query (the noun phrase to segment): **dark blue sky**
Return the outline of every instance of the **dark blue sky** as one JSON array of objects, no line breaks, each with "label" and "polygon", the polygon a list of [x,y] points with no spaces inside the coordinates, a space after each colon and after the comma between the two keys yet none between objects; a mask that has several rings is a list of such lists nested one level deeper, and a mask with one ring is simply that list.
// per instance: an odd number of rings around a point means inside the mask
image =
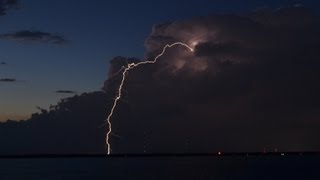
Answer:
[{"label": "dark blue sky", "polygon": [[168,0],[160,1],[114,1],[96,0],[92,1],[76,0],[47,0],[37,1],[33,0],[25,1],[21,0],[20,10],[10,10],[6,16],[0,16],[1,34],[24,30],[48,32],[61,34],[69,41],[65,44],[60,45],[45,43],[35,43],[0,40],[0,59],[8,64],[0,66],[0,78],[13,78],[18,80],[14,83],[0,82],[0,121],[10,118],[24,118],[36,111],[36,106],[47,108],[49,104],[55,104],[59,98],[71,95],[53,93],[58,90],[71,90],[79,92],[85,92],[99,90],[107,76],[108,64],[109,60],[118,55],[131,56],[142,58],[144,54],[144,41],[150,32],[154,24],[217,13],[247,13],[261,7],[268,6],[274,8],[278,8],[300,3],[316,11],[318,7],[317,1],[272,0],[266,1],[213,0],[179,1]]}]

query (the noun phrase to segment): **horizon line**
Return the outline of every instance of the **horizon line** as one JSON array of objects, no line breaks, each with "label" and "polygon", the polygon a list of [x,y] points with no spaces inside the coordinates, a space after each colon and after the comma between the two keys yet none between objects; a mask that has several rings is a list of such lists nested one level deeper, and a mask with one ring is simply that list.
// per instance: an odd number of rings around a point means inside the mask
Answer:
[{"label": "horizon line", "polygon": [[144,153],[138,154],[140,153],[117,154],[65,154],[18,154],[0,155],[0,159],[32,159],[53,158],[131,158],[138,157],[142,158],[155,157],[236,157],[261,156],[311,156],[320,155],[320,151],[304,151],[298,152],[299,151],[295,152],[225,152],[203,153]]}]

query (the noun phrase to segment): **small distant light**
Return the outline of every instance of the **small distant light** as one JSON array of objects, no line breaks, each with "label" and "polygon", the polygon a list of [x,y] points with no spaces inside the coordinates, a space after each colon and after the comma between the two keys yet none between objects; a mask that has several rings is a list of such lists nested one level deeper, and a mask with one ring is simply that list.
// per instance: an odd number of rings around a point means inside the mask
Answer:
[{"label": "small distant light", "polygon": [[263,153],[266,153],[266,148],[263,148]]},{"label": "small distant light", "polygon": [[221,155],[223,153],[219,152],[218,151],[218,155]]},{"label": "small distant light", "polygon": [[281,156],[284,156],[286,154],[282,153],[281,152]]}]

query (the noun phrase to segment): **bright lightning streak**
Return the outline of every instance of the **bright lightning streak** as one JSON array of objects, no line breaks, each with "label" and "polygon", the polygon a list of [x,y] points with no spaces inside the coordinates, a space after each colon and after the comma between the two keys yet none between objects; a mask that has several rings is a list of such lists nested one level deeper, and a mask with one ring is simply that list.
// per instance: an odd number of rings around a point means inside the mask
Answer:
[{"label": "bright lightning streak", "polygon": [[105,140],[107,145],[107,154],[109,155],[111,152],[111,145],[109,141],[110,139],[110,135],[112,131],[112,126],[111,119],[119,100],[121,99],[123,86],[126,79],[127,73],[134,68],[144,64],[152,64],[156,63],[158,59],[162,56],[163,56],[167,49],[168,48],[179,45],[185,47],[191,51],[192,53],[194,50],[194,49],[188,45],[184,43],[180,42],[176,42],[172,44],[166,44],[163,49],[161,53],[154,58],[154,60],[148,61],[144,61],[137,63],[131,63],[126,66],[128,67],[123,67],[120,69],[124,68],[124,71],[122,73],[122,79],[118,89],[117,95],[115,99],[114,100],[113,105],[110,112],[107,117],[106,121],[108,125],[108,131],[107,131]]}]

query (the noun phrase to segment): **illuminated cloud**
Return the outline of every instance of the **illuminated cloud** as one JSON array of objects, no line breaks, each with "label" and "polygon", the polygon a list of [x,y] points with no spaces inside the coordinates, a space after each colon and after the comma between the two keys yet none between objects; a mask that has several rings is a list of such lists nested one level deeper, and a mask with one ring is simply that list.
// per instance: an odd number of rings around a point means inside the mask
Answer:
[{"label": "illuminated cloud", "polygon": [[[257,63],[266,60],[266,57],[261,56],[262,53],[268,54],[268,50],[273,50],[283,48],[282,53],[291,53],[289,47],[309,40],[317,35],[318,17],[314,15],[311,11],[303,7],[299,6],[298,7],[284,8],[275,10],[267,9],[243,16],[237,15],[215,15],[204,17],[198,17],[193,19],[162,24],[154,26],[152,32],[145,42],[147,50],[147,58],[151,58],[158,53],[165,44],[177,41],[185,42],[195,46],[195,50],[196,57],[191,57],[183,51],[169,53],[165,59],[166,67],[162,67],[172,71],[183,70],[192,70],[196,72],[202,71],[210,71],[214,73],[218,72],[220,66],[227,62],[232,64],[247,63]],[[290,40],[294,33],[297,36]],[[299,42],[290,41],[294,39],[301,41]],[[199,68],[200,63],[205,68]],[[311,33],[308,31],[314,29]]]},{"label": "illuminated cloud", "polygon": [[28,42],[32,43],[33,42],[44,43],[59,44],[63,44],[67,43],[67,40],[62,36],[58,34],[49,33],[47,32],[37,31],[21,30],[23,31],[11,32],[13,33],[0,34],[0,39],[7,40],[12,40],[20,42]]},{"label": "illuminated cloud", "polygon": [[0,0],[0,16],[2,16],[6,15],[8,10],[13,9],[14,9],[18,8],[19,0]]}]

